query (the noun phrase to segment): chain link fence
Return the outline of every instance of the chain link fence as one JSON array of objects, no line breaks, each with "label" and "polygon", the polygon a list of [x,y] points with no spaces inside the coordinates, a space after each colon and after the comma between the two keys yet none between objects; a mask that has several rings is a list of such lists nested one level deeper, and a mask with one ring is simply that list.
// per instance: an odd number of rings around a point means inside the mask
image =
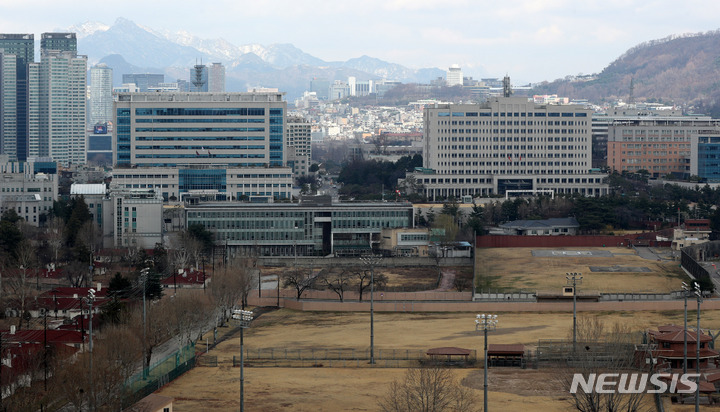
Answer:
[{"label": "chain link fence", "polygon": [[[435,362],[446,365],[462,367],[474,365],[477,359],[475,350],[469,356],[458,358],[457,356],[448,358],[442,357],[430,358],[423,349],[375,349],[374,357],[375,365],[370,364],[370,349],[336,348],[246,348],[244,355],[245,367],[351,367],[355,368],[366,367],[382,367],[395,368],[412,367]],[[240,355],[234,355],[232,359],[232,366],[240,366]]]}]

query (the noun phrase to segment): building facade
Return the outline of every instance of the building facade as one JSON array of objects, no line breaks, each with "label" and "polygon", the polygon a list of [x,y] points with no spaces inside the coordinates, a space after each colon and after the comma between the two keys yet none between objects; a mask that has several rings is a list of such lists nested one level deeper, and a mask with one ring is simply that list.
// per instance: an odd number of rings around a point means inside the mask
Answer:
[{"label": "building facade", "polygon": [[620,172],[637,172],[645,169],[651,177],[662,177],[669,175],[678,178],[688,178],[691,173],[691,163],[693,147],[692,142],[692,135],[698,135],[701,131],[720,127],[720,121],[714,120],[707,116],[672,116],[662,117],[654,117],[616,120],[608,129],[608,166],[613,170]]},{"label": "building facade", "polygon": [[588,196],[599,196],[607,193],[609,189],[605,180],[607,175],[593,172],[591,166],[591,110],[578,106],[536,105],[523,97],[496,97],[483,104],[439,104],[424,109],[424,143],[423,156],[424,168],[408,175],[416,182],[427,197],[434,200],[439,198],[504,194],[508,190],[552,190],[559,193],[577,193]]},{"label": "building facade", "polygon": [[111,68],[104,64],[100,64],[90,68],[90,102],[88,122],[90,126],[106,124],[112,121],[113,117],[113,98],[112,94],[113,76],[113,72]]},{"label": "building facade", "polygon": [[288,166],[292,167],[294,177],[308,176],[309,172],[309,168],[312,157],[311,134],[311,123],[300,117],[289,117],[287,120],[287,134],[286,143],[288,150]]},{"label": "building facade", "polygon": [[292,174],[290,168],[266,168],[254,167],[236,168],[217,165],[213,166],[144,167],[128,168],[114,168],[111,187],[126,189],[152,189],[159,193],[164,201],[244,201],[264,203],[272,202],[277,199],[290,199],[292,195]]},{"label": "building facade", "polygon": [[385,228],[407,228],[413,226],[413,209],[410,203],[393,203],[353,204],[333,203],[328,198],[317,201],[304,201],[300,203],[281,203],[266,205],[243,203],[213,203],[186,205],[186,227],[193,224],[200,224],[215,234],[216,244],[225,245],[234,253],[258,253],[264,256],[326,256],[331,254],[349,256],[369,253],[379,245],[381,231]]},{"label": "building facade", "polygon": [[691,136],[690,175],[697,176],[705,182],[712,183],[720,183],[720,128],[707,129],[699,130]]},{"label": "building facade", "polygon": [[122,74],[122,84],[134,84],[139,90],[139,92],[148,92],[150,87],[158,87],[160,84],[165,83],[165,78],[164,74],[138,73],[132,74]]},{"label": "building facade", "polygon": [[456,64],[454,64],[447,70],[446,75],[446,84],[448,87],[457,86],[463,86],[463,75],[462,70],[460,66]]},{"label": "building facade", "polygon": [[82,164],[86,163],[86,105],[87,57],[77,55],[75,33],[42,33],[41,62],[31,63],[29,69],[29,156],[51,157],[61,165]]},{"label": "building facade", "polygon": [[174,167],[180,165],[222,165],[228,167],[284,167],[284,133],[286,126],[285,116],[287,104],[280,93],[118,93],[115,106],[114,163],[119,166],[137,166]]},{"label": "building facade", "polygon": [[208,86],[208,91],[215,93],[225,93],[225,73],[226,73],[224,65],[221,63],[214,63],[209,67]]},{"label": "building facade", "polygon": [[0,155],[0,214],[9,209],[13,209],[30,224],[37,227],[42,221],[42,215],[50,212],[53,206],[53,202],[58,199],[58,186],[57,165],[49,159],[38,159],[28,162],[11,161],[8,155]]},{"label": "building facade", "polygon": [[30,63],[34,62],[34,34],[0,34],[0,154],[7,154],[20,161],[28,160],[28,124],[29,106],[28,100],[29,86],[28,81],[29,75],[28,68]]}]

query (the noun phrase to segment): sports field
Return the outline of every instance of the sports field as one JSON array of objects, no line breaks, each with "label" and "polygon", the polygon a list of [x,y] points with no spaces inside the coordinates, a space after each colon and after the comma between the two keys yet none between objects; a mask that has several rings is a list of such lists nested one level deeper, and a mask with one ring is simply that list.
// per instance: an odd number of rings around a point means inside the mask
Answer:
[{"label": "sports field", "polygon": [[687,277],[679,266],[679,262],[663,260],[662,261],[645,259],[637,255],[633,249],[613,247],[614,248],[575,248],[553,249],[525,248],[495,248],[477,249],[476,261],[478,285],[481,289],[491,291],[550,291],[559,292],[566,282],[565,273],[576,272],[582,273],[583,277],[579,290],[594,291],[602,293],[611,292],[662,293],[679,290],[683,281],[687,281]]},{"label": "sports field", "polygon": [[[245,371],[246,411],[378,411],[377,400],[384,395],[390,382],[402,377],[405,371],[397,368],[337,367],[283,368],[246,366]],[[264,314],[255,320],[245,334],[245,348],[332,348],[337,347],[365,349],[369,346],[369,313],[303,313],[284,309]],[[451,346],[482,351],[483,338],[474,328],[474,313],[435,313],[423,314],[401,313],[375,313],[375,350],[406,349],[426,349]],[[175,398],[174,410],[178,412],[204,410],[235,411],[239,409],[239,368],[231,366],[233,355],[240,356],[240,336],[234,336],[209,353],[218,357],[218,367],[197,367],[166,386],[158,393]],[[494,368],[490,371],[490,388],[489,403],[492,410],[523,410],[548,411],[569,410],[561,389],[554,382],[552,369],[524,370],[517,368]],[[540,339],[560,339],[570,337],[573,315],[565,313],[527,314],[499,313],[498,329],[488,335],[490,343],[523,343],[532,347]],[[641,330],[669,323],[682,324],[683,316],[681,312],[597,313],[609,325],[619,321],[634,330]],[[456,374],[462,384],[472,389],[482,403],[482,369],[456,369]],[[720,311],[702,311],[703,328],[720,329]]]}]

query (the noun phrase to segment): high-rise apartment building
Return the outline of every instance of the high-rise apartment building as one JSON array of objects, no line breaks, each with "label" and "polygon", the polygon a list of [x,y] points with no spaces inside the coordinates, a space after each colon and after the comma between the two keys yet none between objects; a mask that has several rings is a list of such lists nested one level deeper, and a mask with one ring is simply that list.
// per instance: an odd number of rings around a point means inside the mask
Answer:
[{"label": "high-rise apartment building", "polygon": [[462,70],[460,66],[456,64],[454,64],[447,70],[446,75],[446,83],[448,87],[457,86],[463,86],[463,75]]},{"label": "high-rise apartment building", "polygon": [[209,67],[208,86],[208,91],[210,92],[221,93],[225,92],[225,67],[220,63],[214,63]]},{"label": "high-rise apartment building", "polygon": [[41,60],[43,52],[52,50],[57,51],[67,51],[77,53],[77,38],[75,33],[43,33],[41,36]]},{"label": "high-rise apartment building", "polygon": [[87,57],[77,55],[75,33],[42,33],[41,59],[40,63],[31,63],[29,69],[29,156],[50,156],[61,166],[86,163],[86,107]]},{"label": "high-rise apartment building", "polygon": [[28,65],[34,61],[34,34],[0,34],[0,154],[6,154],[12,158],[21,161],[26,161],[28,154],[28,141],[29,137],[28,130]]},{"label": "high-rise apartment building", "polygon": [[98,64],[90,69],[90,97],[89,124],[92,126],[98,124],[104,124],[113,120],[113,105],[112,88],[113,74],[112,69],[105,64]]},{"label": "high-rise apartment building", "polygon": [[549,190],[559,193],[577,193],[591,197],[608,193],[607,175],[591,172],[591,110],[579,106],[537,105],[523,97],[496,97],[483,104],[438,104],[434,107],[426,107],[424,115],[424,148],[423,152],[424,170],[411,174],[424,188],[425,194],[431,199],[467,196],[485,196],[506,193],[510,190],[532,191]]}]

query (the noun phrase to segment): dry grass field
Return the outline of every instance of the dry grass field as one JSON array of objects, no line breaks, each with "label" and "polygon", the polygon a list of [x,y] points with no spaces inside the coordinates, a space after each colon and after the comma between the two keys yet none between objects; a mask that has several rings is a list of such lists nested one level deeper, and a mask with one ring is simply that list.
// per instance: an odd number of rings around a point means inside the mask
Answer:
[{"label": "dry grass field", "polygon": [[[566,281],[565,272],[579,272],[584,275],[581,290],[602,292],[666,292],[680,289],[681,282],[688,279],[679,267],[679,262],[646,260],[636,255],[632,249],[613,247],[607,248],[563,248],[546,250],[599,250],[613,252],[613,257],[566,256],[544,257],[534,257],[531,252],[540,248],[504,248],[478,249],[477,258],[478,282],[485,289],[501,291],[559,291]],[[589,266],[614,266],[626,267],[647,267],[651,272],[591,272]]]},{"label": "dry grass field", "polygon": [[[272,368],[249,367],[245,367],[245,389],[246,411],[377,411],[377,399],[385,395],[388,385],[403,376],[405,370],[393,368]],[[246,348],[349,348],[366,349],[369,345],[369,313],[303,313],[285,309],[261,315],[245,333]],[[426,314],[392,313],[375,313],[375,351],[391,349],[427,349],[436,347],[453,346],[482,351],[483,336],[474,330],[474,313],[430,313]],[[232,355],[239,355],[240,347],[239,336],[234,336],[209,353],[218,356],[218,367],[197,367],[163,388],[159,393],[175,398],[174,410],[178,412],[204,410],[237,411],[239,403],[239,368],[231,367]],[[556,387],[551,369],[531,370],[492,368],[490,372],[490,388],[489,403],[493,410],[523,410],[548,411],[569,410],[568,404],[563,399],[561,388]],[[571,334],[572,314],[562,313],[531,314],[500,313],[498,328],[489,334],[489,343],[523,343],[530,346],[536,345],[538,340],[566,338]],[[593,314],[601,317],[608,326],[619,321],[637,331],[668,323],[682,324],[683,312],[617,312]],[[473,390],[480,403],[482,399],[482,369],[456,369],[455,373],[460,382]],[[720,311],[704,311],[702,315],[703,326],[716,330],[720,327]]]}]

